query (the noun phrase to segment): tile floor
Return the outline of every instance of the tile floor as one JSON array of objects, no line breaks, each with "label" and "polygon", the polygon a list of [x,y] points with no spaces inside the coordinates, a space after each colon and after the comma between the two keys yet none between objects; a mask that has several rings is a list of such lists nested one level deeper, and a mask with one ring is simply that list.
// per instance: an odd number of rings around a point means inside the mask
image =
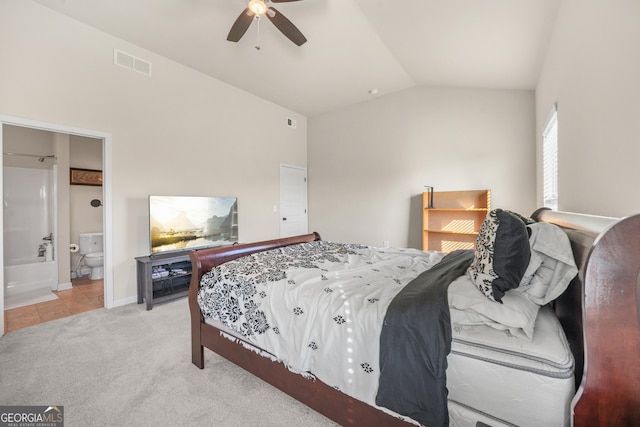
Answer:
[{"label": "tile floor", "polygon": [[40,303],[8,310],[4,311],[5,330],[5,334],[22,328],[92,310],[104,307],[104,299],[103,280],[90,280],[88,276],[72,280],[72,289],[61,291],[53,291],[58,296],[57,300]]}]

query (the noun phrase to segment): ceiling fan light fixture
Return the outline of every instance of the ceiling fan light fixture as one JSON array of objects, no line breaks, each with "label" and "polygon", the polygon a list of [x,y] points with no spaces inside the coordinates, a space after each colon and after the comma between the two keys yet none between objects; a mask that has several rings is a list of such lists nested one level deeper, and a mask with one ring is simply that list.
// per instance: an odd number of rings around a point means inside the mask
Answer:
[{"label": "ceiling fan light fixture", "polygon": [[[250,0],[248,4],[240,14],[233,24],[227,37],[227,41],[237,42],[242,38],[253,21],[258,21],[264,14],[276,28],[291,41],[298,46],[300,46],[308,41],[297,27],[287,18],[273,7],[267,6],[271,2],[268,0]],[[282,3],[300,1],[298,0],[271,0],[275,3]]]},{"label": "ceiling fan light fixture", "polygon": [[265,14],[267,10],[267,6],[263,0],[251,0],[248,5],[248,8],[256,15],[261,15]]}]

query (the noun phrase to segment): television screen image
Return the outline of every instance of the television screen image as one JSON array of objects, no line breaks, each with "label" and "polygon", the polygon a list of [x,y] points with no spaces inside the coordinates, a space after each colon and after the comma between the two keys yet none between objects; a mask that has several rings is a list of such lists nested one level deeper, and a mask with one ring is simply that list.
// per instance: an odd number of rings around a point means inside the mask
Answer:
[{"label": "television screen image", "polygon": [[238,241],[237,203],[237,198],[233,197],[174,196],[149,196],[150,249],[152,253],[228,245]]}]

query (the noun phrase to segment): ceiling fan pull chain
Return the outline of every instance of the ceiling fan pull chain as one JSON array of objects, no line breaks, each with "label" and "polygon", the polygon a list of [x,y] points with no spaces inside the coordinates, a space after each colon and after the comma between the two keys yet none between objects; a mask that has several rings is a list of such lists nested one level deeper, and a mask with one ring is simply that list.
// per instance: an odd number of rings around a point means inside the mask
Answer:
[{"label": "ceiling fan pull chain", "polygon": [[257,44],[255,47],[256,50],[260,50],[260,16],[258,15],[256,15],[257,27]]}]

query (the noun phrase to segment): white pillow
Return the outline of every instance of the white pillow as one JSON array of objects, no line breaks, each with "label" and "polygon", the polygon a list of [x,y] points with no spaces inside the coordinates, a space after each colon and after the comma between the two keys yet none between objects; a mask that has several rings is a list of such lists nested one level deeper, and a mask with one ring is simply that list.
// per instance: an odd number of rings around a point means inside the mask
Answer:
[{"label": "white pillow", "polygon": [[521,293],[507,292],[502,298],[502,304],[489,300],[473,283],[468,274],[464,274],[451,283],[448,289],[448,297],[452,324],[467,325],[486,325],[499,330],[509,330],[512,335],[529,340],[533,338],[535,322],[540,306],[531,301]]},{"label": "white pillow", "polygon": [[531,251],[531,259],[523,277],[518,287],[511,292],[521,293],[533,302],[539,305],[544,305],[554,300],[564,292],[578,271],[575,262],[568,236],[558,226],[548,223],[535,223],[527,225],[531,232],[529,240]]}]

